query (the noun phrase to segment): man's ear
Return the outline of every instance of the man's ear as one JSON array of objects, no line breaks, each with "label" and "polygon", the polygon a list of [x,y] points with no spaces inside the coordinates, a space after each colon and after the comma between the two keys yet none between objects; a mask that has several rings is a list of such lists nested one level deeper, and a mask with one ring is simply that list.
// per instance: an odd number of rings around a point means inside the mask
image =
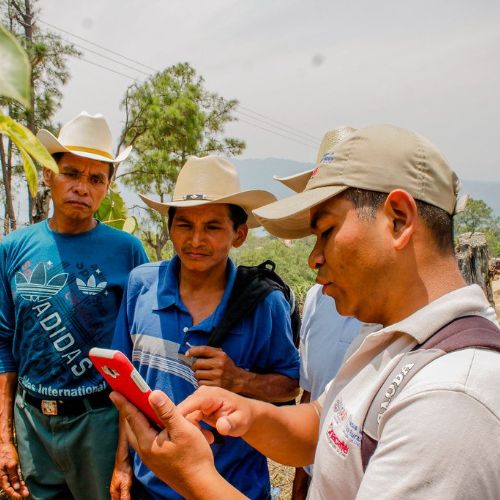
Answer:
[{"label": "man's ear", "polygon": [[53,171],[44,167],[42,172],[43,178],[44,183],[47,188],[51,188],[51,184],[52,180],[54,174]]},{"label": "man's ear", "polygon": [[412,236],[416,229],[418,218],[418,212],[415,200],[406,190],[398,189],[389,193],[384,204],[383,209],[388,219],[391,226],[392,235],[395,249],[400,250],[407,246],[410,241]]},{"label": "man's ear", "polygon": [[236,231],[235,237],[233,241],[233,247],[237,248],[241,246],[243,244],[247,237],[249,228],[247,224],[245,223],[239,226]]}]

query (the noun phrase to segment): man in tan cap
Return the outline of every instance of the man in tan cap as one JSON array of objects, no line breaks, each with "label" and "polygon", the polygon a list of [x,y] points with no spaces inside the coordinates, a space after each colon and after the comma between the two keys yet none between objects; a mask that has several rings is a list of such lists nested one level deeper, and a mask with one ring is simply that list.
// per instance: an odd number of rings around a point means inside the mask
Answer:
[{"label": "man in tan cap", "polygon": [[[147,264],[131,272],[126,296],[116,326],[113,347],[127,354],[150,387],[162,389],[178,404],[201,386],[223,387],[233,392],[257,399],[272,402],[288,401],[298,394],[299,355],[291,339],[290,306],[280,290],[273,291],[253,308],[248,304],[248,313],[231,329],[218,348],[209,345],[212,332],[224,321],[231,304],[233,288],[239,276],[237,269],[229,257],[230,249],[243,245],[249,228],[259,226],[251,210],[276,200],[272,194],[261,190],[241,191],[236,169],[228,160],[214,156],[190,157],[181,170],[170,202],[162,203],[141,196],[149,206],[168,216],[168,224],[175,255],[170,261]],[[270,487],[266,458],[240,439],[224,438],[223,442],[214,444],[213,451],[216,468],[223,477],[250,498],[268,498]],[[180,498],[178,494],[158,479],[134,452],[133,467],[141,498]],[[125,439],[117,456],[117,465],[112,484],[112,497],[119,498],[129,489],[132,470],[127,464],[128,448]]]},{"label": "man in tan cap", "polygon": [[[302,311],[302,320],[300,332],[300,386],[303,390],[300,402],[307,403],[318,398],[323,392],[326,386],[336,375],[342,363],[347,350],[354,339],[358,336],[362,323],[354,317],[340,315],[336,308],[335,301],[331,296],[323,294],[321,284],[315,284],[307,291]],[[316,164],[320,163],[324,156],[332,151],[335,146],[356,130],[350,126],[340,126],[325,133],[317,153]],[[310,465],[303,468],[296,468],[292,489],[292,500],[298,500],[306,498],[314,467]],[[296,192],[303,192],[309,178],[308,174],[301,173],[287,177],[274,177],[279,181]]]},{"label": "man in tan cap", "polygon": [[163,479],[188,498],[242,498],[215,471],[210,449],[194,423],[204,419],[224,435],[239,436],[276,461],[295,466],[314,462],[314,474],[308,498],[370,499],[377,498],[500,498],[500,369],[500,334],[494,313],[478,285],[466,286],[453,255],[453,214],[461,207],[457,206],[458,179],[442,154],[429,140],[414,132],[384,124],[358,130],[325,154],[315,169],[306,174],[309,178],[302,192],[254,211],[268,231],[285,238],[314,234],[317,242],[309,258],[309,265],[318,271],[317,279],[326,294],[334,297],[340,314],[356,316],[359,320],[384,325],[380,330],[365,334],[365,339],[345,362],[335,378],[318,401],[291,408],[278,408],[216,388],[203,387],[176,408],[160,390],[152,393],[149,400],[167,428],[162,433],[152,428],[141,413],[114,392],[111,396],[129,423],[129,439],[144,461]]},{"label": "man in tan cap", "polygon": [[[16,231],[4,238],[0,250],[0,486],[13,499],[30,495],[35,499],[61,498],[92,499],[108,499],[117,439],[117,413],[109,401],[106,383],[93,367],[87,353],[92,346],[109,347],[120,302],[129,272],[136,266],[148,261],[139,239],[99,222],[93,216],[106,194],[115,165],[126,158],[131,148],[114,157],[110,129],[101,114],[93,116],[84,112],[62,127],[57,138],[44,129],[37,135],[55,159],[59,168],[58,175],[44,168],[43,179],[51,190],[53,213],[50,219]],[[14,443],[14,418],[17,447]]]}]

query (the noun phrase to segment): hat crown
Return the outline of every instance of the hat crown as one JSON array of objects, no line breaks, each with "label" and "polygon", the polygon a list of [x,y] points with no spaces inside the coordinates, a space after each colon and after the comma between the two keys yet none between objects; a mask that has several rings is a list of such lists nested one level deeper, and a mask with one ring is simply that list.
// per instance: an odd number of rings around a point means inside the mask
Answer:
[{"label": "hat crown", "polygon": [[316,164],[321,163],[322,159],[326,156],[333,151],[334,147],[340,142],[344,140],[351,134],[357,130],[353,127],[345,126],[341,126],[326,132],[321,142],[318,152],[316,160]]},{"label": "hat crown", "polygon": [[[333,149],[340,141],[342,141],[351,134],[356,131],[356,129],[348,126],[341,126],[325,133],[321,142],[318,152],[316,162],[316,167],[323,161],[327,161],[330,156]],[[280,177],[274,176],[275,179],[296,192],[300,192],[304,191],[312,175],[317,173],[315,169],[310,170],[286,177]]]},{"label": "hat crown", "polygon": [[77,116],[62,127],[57,138],[48,130],[42,129],[38,131],[37,136],[40,141],[46,148],[50,154],[61,153],[69,153],[99,161],[117,164],[127,158],[131,151],[131,146],[127,147],[116,156],[113,153],[112,134],[103,114],[90,115],[84,111]]},{"label": "hat crown", "polygon": [[112,135],[109,127],[103,115],[102,114],[90,115],[84,111],[62,127],[57,138],[61,144],[67,147],[84,147],[104,151],[112,155]]},{"label": "hat crown", "polygon": [[241,191],[239,178],[236,169],[232,163],[225,159],[217,156],[210,155],[205,157],[198,157],[194,156],[190,157],[180,171],[178,177],[172,197],[172,201],[193,200],[198,199],[213,200],[237,193]]}]

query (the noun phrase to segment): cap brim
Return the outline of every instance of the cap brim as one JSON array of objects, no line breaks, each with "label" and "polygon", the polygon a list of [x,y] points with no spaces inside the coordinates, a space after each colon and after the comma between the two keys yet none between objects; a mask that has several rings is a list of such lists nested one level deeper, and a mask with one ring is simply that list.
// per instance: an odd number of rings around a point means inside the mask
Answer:
[{"label": "cap brim", "polygon": [[340,186],[327,186],[305,191],[254,210],[254,214],[262,226],[270,233],[278,237],[285,239],[295,239],[304,237],[312,233],[310,225],[310,209],[319,204],[349,188],[341,184]]},{"label": "cap brim", "polygon": [[151,208],[155,209],[163,215],[167,215],[169,207],[192,207],[209,204],[232,204],[240,206],[247,212],[248,216],[247,224],[249,228],[254,228],[260,226],[260,224],[253,214],[253,210],[276,201],[276,197],[271,193],[263,190],[248,190],[211,200],[186,200],[162,202],[156,201],[139,193],[140,198]]},{"label": "cap brim", "polygon": [[119,163],[125,160],[129,155],[132,149],[131,145],[124,149],[116,158],[110,158],[106,156],[83,151],[71,150],[62,145],[54,135],[47,130],[43,129],[37,133],[37,137],[50,154],[61,153],[69,153],[74,155],[108,163]]}]

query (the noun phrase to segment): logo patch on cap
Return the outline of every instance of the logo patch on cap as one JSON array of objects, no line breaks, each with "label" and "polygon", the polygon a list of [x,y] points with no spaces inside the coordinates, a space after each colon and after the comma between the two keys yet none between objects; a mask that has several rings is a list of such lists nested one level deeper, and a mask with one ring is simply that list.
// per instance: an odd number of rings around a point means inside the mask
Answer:
[{"label": "logo patch on cap", "polygon": [[326,153],[322,158],[320,162],[320,163],[324,164],[328,164],[334,161],[334,154],[332,153]]}]

